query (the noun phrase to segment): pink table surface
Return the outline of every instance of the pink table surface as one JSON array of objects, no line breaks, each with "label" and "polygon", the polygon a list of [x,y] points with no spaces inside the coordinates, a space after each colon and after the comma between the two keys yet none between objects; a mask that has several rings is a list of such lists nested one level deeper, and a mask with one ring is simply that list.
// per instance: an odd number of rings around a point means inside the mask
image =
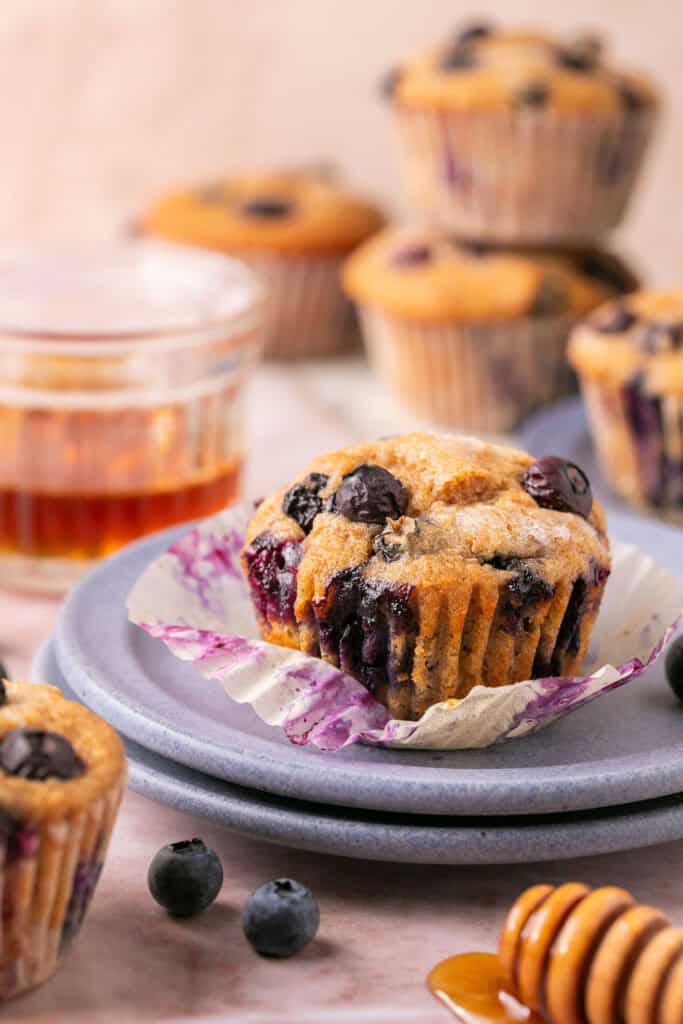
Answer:
[{"label": "pink table surface", "polygon": [[[79,941],[58,975],[41,989],[0,1009],[2,1021],[59,1024],[127,1024],[131,1022],[187,1021],[238,1022],[242,1024],[404,1024],[437,1024],[450,1018],[425,990],[425,975],[437,961],[458,951],[494,948],[504,912],[522,888],[540,881],[559,882],[573,877],[591,884],[616,884],[630,888],[639,899],[663,907],[683,926],[682,842],[622,854],[541,865],[461,868],[394,865],[319,856],[257,842],[229,833],[129,792],[124,802],[103,877]],[[405,428],[407,419],[387,405],[378,405],[368,388],[365,373],[355,364],[329,364],[325,372],[266,370],[261,375],[250,404],[250,433],[253,456],[247,488],[252,495],[273,486],[299,469],[303,461],[320,450],[367,435]],[[313,888],[322,909],[318,940],[296,959],[278,962],[261,959],[250,950],[241,934],[240,913],[246,896],[263,882],[279,876],[296,877]],[[225,883],[217,903],[198,919],[181,923],[170,920],[150,898],[146,885],[147,864],[164,843],[198,835],[217,850],[224,864]],[[0,592],[0,651],[15,679],[26,675],[34,649],[50,632],[60,603]],[[350,407],[344,396],[352,391]]]}]

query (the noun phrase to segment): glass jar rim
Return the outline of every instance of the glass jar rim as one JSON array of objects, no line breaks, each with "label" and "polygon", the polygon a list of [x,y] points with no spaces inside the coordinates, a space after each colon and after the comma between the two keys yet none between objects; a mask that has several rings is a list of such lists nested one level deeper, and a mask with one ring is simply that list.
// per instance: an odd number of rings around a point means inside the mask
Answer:
[{"label": "glass jar rim", "polygon": [[229,333],[245,332],[257,325],[263,290],[250,270],[238,260],[216,252],[149,239],[130,239],[102,242],[0,243],[0,349],[87,356],[122,354],[143,345],[166,351]]}]

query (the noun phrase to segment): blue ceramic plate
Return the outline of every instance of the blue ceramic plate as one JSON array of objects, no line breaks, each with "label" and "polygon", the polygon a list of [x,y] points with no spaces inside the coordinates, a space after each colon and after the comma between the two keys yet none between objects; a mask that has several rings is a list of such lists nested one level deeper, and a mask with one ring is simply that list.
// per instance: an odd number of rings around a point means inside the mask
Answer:
[{"label": "blue ceramic plate", "polygon": [[[609,853],[646,846],[683,837],[683,798],[672,797],[608,811],[520,818],[456,818],[347,811],[254,792],[183,767],[126,739],[132,789],[189,814],[203,817],[248,836],[304,850],[365,859],[412,863],[467,864],[521,863]],[[33,670],[34,680],[49,679],[72,699],[78,699],[64,679],[57,664],[53,644],[47,644],[36,658]]]},{"label": "blue ceramic plate", "polygon": [[[578,711],[539,734],[481,751],[447,752],[383,750],[359,745],[332,755],[290,745],[282,733],[264,724],[249,707],[232,703],[219,686],[203,680],[191,666],[174,658],[163,645],[126,621],[126,595],[144,568],[188,528],[184,527],[143,540],[104,563],[82,582],[67,602],[56,635],[57,660],[75,692],[125,734],[149,750],[217,778],[271,793],[348,807],[414,814],[494,815],[556,813],[615,806],[683,792],[683,713],[664,682],[663,659],[638,681]],[[557,452],[587,465],[600,490],[579,405],[571,401],[550,409],[530,423],[523,442],[536,452]],[[609,508],[613,534],[638,545],[666,565],[683,540],[679,529],[618,509]]]}]

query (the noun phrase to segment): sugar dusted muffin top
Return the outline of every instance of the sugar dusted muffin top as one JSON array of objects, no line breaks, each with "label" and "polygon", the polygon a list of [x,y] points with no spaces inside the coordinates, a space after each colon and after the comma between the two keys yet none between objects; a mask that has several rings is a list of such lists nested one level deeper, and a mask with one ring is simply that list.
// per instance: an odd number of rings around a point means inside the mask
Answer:
[{"label": "sugar dusted muffin top", "polygon": [[142,232],[174,241],[227,251],[258,250],[287,253],[331,253],[348,251],[379,228],[384,219],[376,207],[339,186],[322,173],[284,170],[231,176],[198,188],[181,189],[162,197],[142,218]]},{"label": "sugar dusted muffin top", "polygon": [[[4,681],[4,700],[0,698],[0,812],[22,821],[37,822],[65,818],[80,811],[110,789],[125,772],[125,759],[122,742],[112,728],[95,714],[80,705],[65,699],[56,687]],[[18,730],[28,730],[56,734],[57,740],[49,739],[49,751],[45,751],[38,735],[31,765],[25,757],[26,751],[15,744],[6,747],[9,735]],[[50,759],[61,774],[45,774]]]},{"label": "sugar dusted muffin top", "polygon": [[578,373],[617,384],[640,377],[645,390],[660,394],[683,394],[683,289],[641,291],[601,307],[588,319],[577,327],[570,342],[569,358]]},{"label": "sugar dusted muffin top", "polygon": [[[278,492],[261,503],[250,524],[246,540],[247,546],[266,530],[282,539],[304,541],[298,572],[298,602],[302,607],[308,599],[323,600],[328,581],[343,568],[362,565],[366,578],[387,581],[406,579],[406,554],[410,562],[410,584],[435,584],[461,573],[475,579],[504,569],[509,560],[522,560],[549,584],[579,575],[592,558],[598,565],[609,561],[604,513],[597,502],[589,502],[583,514],[560,507],[543,507],[524,486],[525,473],[534,462],[532,456],[515,449],[487,444],[476,439],[425,434],[407,434],[334,452],[314,460],[301,477],[299,494],[295,486]],[[392,490],[387,478],[369,482],[358,479],[358,468],[376,467],[388,471],[399,485]],[[383,496],[372,503],[372,489]]]},{"label": "sugar dusted muffin top", "polygon": [[530,253],[478,243],[459,242],[433,229],[393,227],[377,234],[348,258],[344,272],[344,283],[349,296],[362,304],[375,305],[398,316],[438,322],[455,319],[467,322],[493,322],[519,318],[562,315],[581,316],[615,295],[631,290],[637,286],[637,279],[620,260],[608,253],[592,249],[560,254],[552,251]]},{"label": "sugar dusted muffin top", "polygon": [[387,80],[387,90],[399,107],[411,109],[459,109],[464,111],[525,109],[537,111],[547,109],[570,113],[606,114],[650,108],[656,105],[656,92],[645,76],[613,70],[603,62],[601,41],[593,35],[563,41],[535,31],[504,31],[483,23],[468,26],[436,46],[405,61]]}]

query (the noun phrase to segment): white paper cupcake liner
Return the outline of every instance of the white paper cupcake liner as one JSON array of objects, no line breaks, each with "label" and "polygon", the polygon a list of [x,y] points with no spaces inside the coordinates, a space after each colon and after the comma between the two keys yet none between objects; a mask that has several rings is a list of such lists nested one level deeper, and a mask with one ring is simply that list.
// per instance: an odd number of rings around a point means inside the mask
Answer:
[{"label": "white paper cupcake liner", "polygon": [[392,316],[375,307],[366,306],[359,309],[364,338],[371,364],[390,391],[414,413],[433,422],[470,431],[501,432],[512,430],[536,407],[575,390],[575,379],[566,359],[568,335],[577,318],[565,316],[523,319],[499,324],[425,323]]},{"label": "white paper cupcake liner", "polygon": [[537,679],[494,688],[477,687],[464,698],[434,705],[417,721],[395,721],[359,682],[323,661],[260,641],[239,556],[251,509],[241,505],[221,513],[193,529],[147,569],[129,595],[129,619],[165,643],[179,659],[192,662],[204,677],[219,682],[234,701],[250,704],[265,722],[282,728],[291,742],[333,752],[357,741],[380,745],[445,750],[476,748],[532,733],[606,692],[637,679],[660,654],[681,616],[682,595],[676,578],[635,547],[615,543],[613,567],[584,667],[587,675]]},{"label": "white paper cupcake liner", "polygon": [[359,342],[358,328],[352,306],[341,289],[340,278],[341,257],[331,255],[326,257],[309,255],[267,255],[246,251],[235,254],[257,274],[265,286],[266,294],[264,337],[264,352],[267,357],[282,359],[294,359],[311,356],[324,356],[357,347]]},{"label": "white paper cupcake liner", "polygon": [[406,186],[413,204],[428,220],[461,236],[514,243],[579,243],[599,239],[617,226],[622,219],[635,185],[656,118],[655,111],[632,112],[595,116],[528,110],[512,112],[415,111],[396,109],[402,147]]},{"label": "white paper cupcake liner", "polygon": [[0,1001],[14,997],[44,982],[55,972],[63,955],[78,934],[100,875],[124,788],[123,781],[80,813],[65,819],[18,826],[2,843],[0,835],[0,905],[2,909],[2,927],[0,931]]}]

